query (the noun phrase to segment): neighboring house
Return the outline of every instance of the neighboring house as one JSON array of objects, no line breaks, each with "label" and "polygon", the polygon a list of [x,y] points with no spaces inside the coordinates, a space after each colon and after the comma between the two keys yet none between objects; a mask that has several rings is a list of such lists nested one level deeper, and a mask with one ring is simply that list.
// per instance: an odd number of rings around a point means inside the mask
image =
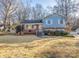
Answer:
[{"label": "neighboring house", "polygon": [[79,28],[78,28],[74,31],[77,32],[79,33]]},{"label": "neighboring house", "polygon": [[4,29],[4,24],[0,24],[0,31],[3,31]]},{"label": "neighboring house", "polygon": [[47,16],[44,20],[43,18],[43,29],[49,31],[47,30],[56,31],[66,31],[66,25],[65,18],[61,17],[63,16],[57,15],[49,15],[51,16]]},{"label": "neighboring house", "polygon": [[24,25],[24,33],[29,34],[36,34],[36,31],[42,29],[42,20],[24,20],[24,21],[20,23],[23,25]]},{"label": "neighboring house", "polygon": [[71,32],[70,31],[70,35],[72,35],[76,38],[79,38],[79,28],[77,28],[77,29]]}]

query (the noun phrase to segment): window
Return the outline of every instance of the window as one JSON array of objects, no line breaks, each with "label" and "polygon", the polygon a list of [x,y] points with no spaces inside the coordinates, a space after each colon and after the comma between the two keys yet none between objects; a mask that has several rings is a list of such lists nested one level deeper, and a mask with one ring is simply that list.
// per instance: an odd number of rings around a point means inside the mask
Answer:
[{"label": "window", "polygon": [[63,20],[60,20],[60,24],[63,24]]},{"label": "window", "polygon": [[34,25],[32,25],[32,28],[34,28]]},{"label": "window", "polygon": [[51,24],[51,22],[52,21],[48,20],[48,24]]},{"label": "window", "polygon": [[25,29],[29,28],[28,27],[27,23],[26,25],[25,23]]},{"label": "window", "polygon": [[26,28],[28,28],[28,25],[26,25]]},{"label": "window", "polygon": [[47,19],[46,24],[52,24],[54,22],[50,20],[48,20]]},{"label": "window", "polygon": [[64,21],[62,20],[58,20],[58,24],[63,24]]},{"label": "window", "polygon": [[30,23],[28,26],[28,29],[32,29],[32,25]]},{"label": "window", "polygon": [[32,25],[32,29],[36,29],[36,25]]}]

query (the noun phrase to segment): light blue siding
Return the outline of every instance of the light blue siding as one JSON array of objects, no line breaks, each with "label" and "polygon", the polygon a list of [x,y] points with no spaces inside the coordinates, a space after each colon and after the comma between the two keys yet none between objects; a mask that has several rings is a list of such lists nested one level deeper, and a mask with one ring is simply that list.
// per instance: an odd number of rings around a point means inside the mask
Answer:
[{"label": "light blue siding", "polygon": [[[65,19],[59,16],[51,16],[53,17],[49,17],[43,20],[43,27],[46,28],[65,28],[66,27],[65,20]],[[60,23],[61,19],[63,22],[63,24]],[[48,21],[52,22],[49,24]]]}]

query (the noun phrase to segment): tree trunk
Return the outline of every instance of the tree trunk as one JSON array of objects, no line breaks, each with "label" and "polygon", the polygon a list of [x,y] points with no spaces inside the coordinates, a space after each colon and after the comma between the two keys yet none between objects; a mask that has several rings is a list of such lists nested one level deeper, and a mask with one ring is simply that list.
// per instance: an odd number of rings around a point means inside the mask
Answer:
[{"label": "tree trunk", "polygon": [[4,32],[6,29],[6,19],[5,17],[4,24]]}]

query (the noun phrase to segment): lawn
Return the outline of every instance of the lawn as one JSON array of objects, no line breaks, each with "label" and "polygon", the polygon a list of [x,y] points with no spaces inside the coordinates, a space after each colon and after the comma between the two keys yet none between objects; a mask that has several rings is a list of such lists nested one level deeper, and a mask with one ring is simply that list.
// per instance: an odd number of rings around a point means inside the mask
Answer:
[{"label": "lawn", "polygon": [[41,38],[36,37],[38,36],[32,35],[26,35],[22,36],[12,35],[2,35],[4,36],[0,36],[0,43],[12,43],[10,44],[18,43],[22,43],[31,42],[35,40],[40,40]]},{"label": "lawn", "polygon": [[15,44],[16,43],[12,44],[8,43],[10,44],[4,43],[6,44],[2,43],[4,44],[1,43],[0,46],[0,57],[6,57],[10,58],[14,57],[19,58],[17,57],[31,58],[55,58],[59,57],[63,58],[66,57],[66,58],[70,57],[74,58],[74,57],[78,58],[79,56],[79,42],[78,38],[77,40],[73,38],[61,37],[63,38],[44,38],[41,40],[36,40],[32,42],[24,43],[17,43]]}]

